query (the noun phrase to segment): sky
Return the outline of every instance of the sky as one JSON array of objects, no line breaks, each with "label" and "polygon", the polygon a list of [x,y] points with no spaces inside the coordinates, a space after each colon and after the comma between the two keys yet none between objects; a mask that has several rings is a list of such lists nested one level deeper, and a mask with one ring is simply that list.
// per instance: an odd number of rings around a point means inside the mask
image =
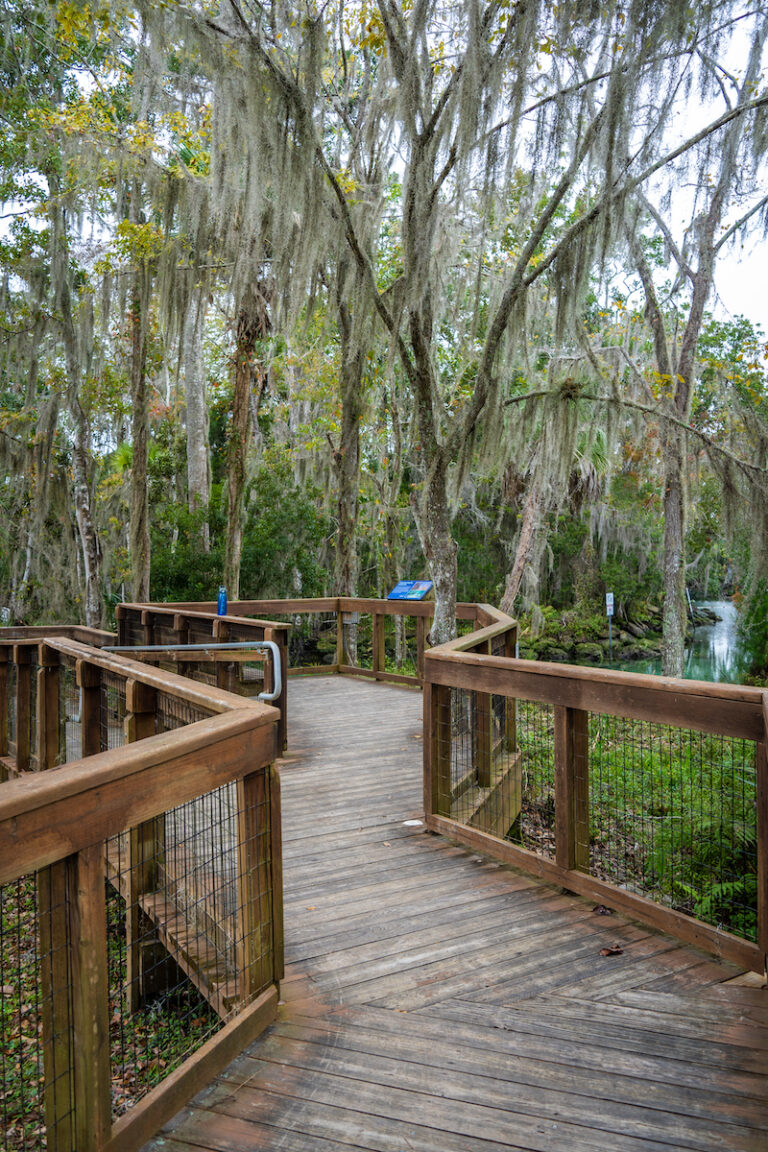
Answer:
[{"label": "sky", "polygon": [[710,310],[718,316],[727,319],[741,314],[762,327],[764,333],[768,338],[768,241],[762,240],[745,246],[743,254],[738,246],[722,254],[716,275],[716,285],[719,299],[710,301]]}]

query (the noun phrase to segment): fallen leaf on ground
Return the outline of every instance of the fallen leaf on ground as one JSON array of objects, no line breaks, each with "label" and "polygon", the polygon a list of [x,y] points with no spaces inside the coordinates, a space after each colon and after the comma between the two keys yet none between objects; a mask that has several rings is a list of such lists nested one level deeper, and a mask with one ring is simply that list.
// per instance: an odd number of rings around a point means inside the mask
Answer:
[{"label": "fallen leaf on ground", "polygon": [[602,915],[614,915],[614,910],[602,904],[597,904],[592,910],[595,914]]},{"label": "fallen leaf on ground", "polygon": [[620,945],[616,944],[612,946],[602,948],[599,954],[604,957],[619,955],[623,954],[623,949]]}]

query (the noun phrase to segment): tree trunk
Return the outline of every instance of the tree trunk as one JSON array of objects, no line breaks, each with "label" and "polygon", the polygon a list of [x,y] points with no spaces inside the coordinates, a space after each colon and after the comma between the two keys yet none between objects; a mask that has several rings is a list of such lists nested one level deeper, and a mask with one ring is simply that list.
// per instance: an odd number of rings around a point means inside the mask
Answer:
[{"label": "tree trunk", "polygon": [[[341,341],[341,361],[340,386],[342,413],[340,440],[337,448],[331,443],[333,464],[337,487],[337,532],[334,567],[334,591],[336,595],[349,597],[357,595],[358,565],[357,537],[360,478],[360,423],[363,412],[362,382],[363,370],[363,351],[358,342],[353,343],[351,314],[341,287],[337,292],[337,308]],[[357,662],[357,626],[353,623],[344,629],[344,663],[354,667]],[[362,295],[362,285],[356,281],[356,288]]]},{"label": "tree trunk", "polygon": [[[226,537],[224,569],[224,581],[230,599],[235,600],[239,598],[247,459],[251,413],[251,393],[258,342],[269,334],[270,328],[267,298],[259,287],[256,292],[249,289],[242,299],[238,316],[234,365],[234,386],[232,420],[228,448],[227,486],[228,490]],[[261,394],[264,389],[264,378],[262,373]]]},{"label": "tree trunk", "polygon": [[542,502],[538,485],[533,477],[525,503],[513,564],[508,576],[503,597],[500,606],[502,611],[512,614],[515,603],[519,594],[526,568],[534,559],[537,548],[538,536],[541,529],[541,518]]},{"label": "tree trunk", "polygon": [[452,518],[448,490],[447,467],[442,457],[433,458],[431,472],[425,483],[425,490],[422,499],[418,501],[414,509],[420,538],[434,586],[435,602],[435,612],[429,639],[430,646],[446,643],[456,636],[457,560],[457,545],[451,533]]},{"label": "tree trunk", "polygon": [[686,517],[684,448],[682,435],[669,431],[665,451],[664,534],[664,555],[663,578],[664,593],[663,610],[662,674],[669,676],[682,677],[684,668],[685,642],[685,559],[684,550]]},{"label": "tree trunk", "polygon": [[150,599],[150,554],[148,476],[149,430],[148,392],[146,379],[148,286],[144,281],[149,278],[149,271],[143,267],[136,272],[131,298],[130,326],[131,348],[132,450],[130,485],[129,545],[133,602],[144,603]]},{"label": "tree trunk", "polygon": [[363,413],[362,390],[362,373],[363,369],[362,350],[352,350],[349,345],[349,317],[346,308],[340,305],[340,315],[346,313],[346,324],[342,326],[342,332],[346,328],[347,336],[342,335],[342,356],[341,387],[342,417],[341,438],[338,448],[333,451],[334,470],[337,478],[337,512],[338,520],[337,541],[334,570],[334,589],[336,595],[353,596],[357,593],[358,564],[357,543],[357,527],[359,503],[360,468],[360,420]]},{"label": "tree trunk", "polygon": [[80,400],[80,385],[88,366],[82,364],[80,343],[75,327],[66,215],[59,198],[60,184],[57,174],[48,178],[51,205],[51,275],[64,350],[67,375],[66,398],[74,429],[72,455],[73,499],[82,554],[84,583],[83,613],[86,626],[98,628],[102,622],[101,569],[101,550],[93,514],[90,480],[90,453],[88,420]]},{"label": "tree trunk", "polygon": [[209,422],[205,391],[205,377],[202,348],[202,330],[204,306],[193,293],[188,310],[185,325],[184,370],[185,388],[188,506],[191,514],[206,514],[201,523],[199,540],[201,549],[208,553],[210,546],[209,524],[207,519],[210,496]]},{"label": "tree trunk", "polygon": [[82,552],[84,575],[84,616],[86,627],[100,628],[102,621],[101,572],[101,550],[92,514],[91,497],[88,473],[88,432],[86,418],[78,399],[75,397],[70,409],[75,426],[75,437],[72,452],[73,490],[75,511]]}]

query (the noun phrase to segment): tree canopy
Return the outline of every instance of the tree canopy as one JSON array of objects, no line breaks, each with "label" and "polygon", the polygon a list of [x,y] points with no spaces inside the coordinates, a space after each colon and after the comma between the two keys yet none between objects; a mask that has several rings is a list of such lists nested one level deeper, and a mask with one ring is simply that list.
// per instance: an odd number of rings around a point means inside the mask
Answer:
[{"label": "tree canopy", "polygon": [[666,671],[682,669],[686,582],[716,586],[728,570],[755,604],[765,543],[765,343],[759,326],[713,313],[719,266],[735,245],[765,233],[768,96],[764,72],[768,15],[737,3],[537,3],[530,0],[293,3],[72,0],[50,4],[3,0],[0,33],[2,336],[0,435],[4,467],[2,597],[13,619],[107,619],[117,598],[208,597],[225,581],[232,596],[383,592],[401,575],[429,575],[436,585],[435,642],[452,635],[456,596],[483,597],[515,610],[600,596],[610,580],[624,606],[642,597],[663,600]]}]

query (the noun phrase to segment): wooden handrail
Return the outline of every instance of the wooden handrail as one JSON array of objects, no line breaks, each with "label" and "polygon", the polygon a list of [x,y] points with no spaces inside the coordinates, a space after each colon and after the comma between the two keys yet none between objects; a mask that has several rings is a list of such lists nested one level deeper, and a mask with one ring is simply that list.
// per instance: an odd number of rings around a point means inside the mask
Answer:
[{"label": "wooden handrail", "polygon": [[[0,784],[0,885],[22,880],[36,889],[40,938],[41,1036],[46,1126],[51,1147],[76,1147],[79,1152],[134,1152],[202,1085],[232,1059],[235,1040],[244,1046],[275,1018],[282,967],[282,901],[279,778],[273,764],[278,711],[262,701],[233,695],[69,639],[55,639],[48,633],[37,653],[38,770]],[[150,929],[227,1022],[222,1030],[114,1124],[111,1116],[105,875],[125,900],[125,940],[128,968],[123,985],[131,1012],[141,1006],[145,978],[155,970],[152,952],[143,960],[149,915]],[[207,937],[190,935],[187,918],[173,906],[174,881],[158,878],[166,867],[164,814],[232,783],[236,821],[237,924],[225,929],[238,946],[237,964],[213,952]],[[59,679],[63,666],[74,670],[81,697],[80,727],[83,750],[94,753],[57,767],[61,727]],[[102,674],[125,683],[125,746],[98,752]],[[173,730],[153,734],[161,698],[173,697],[206,716]],[[152,862],[158,876],[142,888],[140,879]],[[26,658],[30,645],[14,641],[18,656]],[[216,980],[229,980],[227,997],[217,991]],[[105,845],[123,845],[105,852]]]},{"label": "wooden handrail", "polygon": [[272,732],[275,711],[265,705],[251,705],[80,760],[41,773],[29,774],[0,785],[0,884],[8,882],[118,833],[237,778],[247,768],[270,763],[273,757]]},{"label": "wooden handrail", "polygon": [[[757,741],[763,738],[762,690],[745,686],[683,680],[562,664],[555,664],[459,651],[449,644],[427,651],[425,676],[428,683],[447,685],[555,705],[567,706],[604,714],[694,728],[699,731]],[[474,640],[483,635],[479,632],[468,639]]]},{"label": "wooden handrail", "polygon": [[94,666],[107,670],[111,670],[161,691],[170,692],[179,699],[212,712],[226,712],[250,706],[268,708],[271,722],[276,719],[274,711],[270,706],[238,696],[211,685],[202,686],[194,681],[115,653],[104,653],[73,641],[52,640],[47,646],[53,650],[75,659],[82,659]]},{"label": "wooden handrail", "polygon": [[[768,949],[768,695],[763,689],[523,660],[488,654],[487,642],[505,626],[496,623],[471,635],[425,652],[424,743],[424,795],[427,826],[549,880],[626,911],[655,926],[758,971],[764,971]],[[589,754],[588,717],[590,712],[752,742],[756,749],[757,794],[758,922],[756,944],[589,874]],[[464,690],[470,700],[503,698],[506,711],[517,699],[552,705],[554,726],[555,860],[551,859],[451,816],[450,737],[452,722],[450,690]],[[478,780],[487,770],[476,749],[484,747],[475,732],[473,742]],[[476,705],[469,713],[477,726],[482,711]],[[483,645],[486,651],[471,651]]]}]

